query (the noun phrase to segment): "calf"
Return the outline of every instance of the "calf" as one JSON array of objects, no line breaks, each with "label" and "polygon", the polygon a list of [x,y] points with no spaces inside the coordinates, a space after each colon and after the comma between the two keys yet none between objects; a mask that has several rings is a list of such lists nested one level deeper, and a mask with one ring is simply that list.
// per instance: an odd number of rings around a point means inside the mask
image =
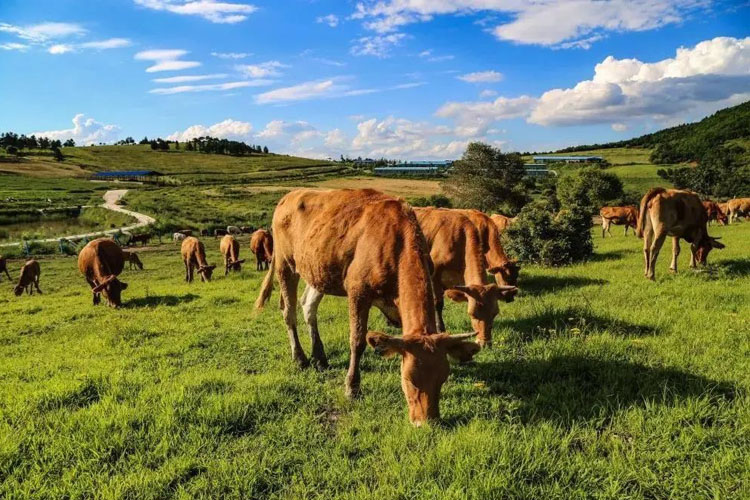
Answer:
[{"label": "calf", "polygon": [[182,243],[181,248],[181,253],[185,267],[186,273],[185,279],[189,283],[193,282],[195,268],[201,276],[201,281],[206,282],[211,280],[213,270],[217,267],[214,265],[208,265],[205,254],[205,246],[196,238],[191,236],[186,238]]},{"label": "calf", "polygon": [[124,268],[124,258],[122,249],[112,240],[105,238],[99,238],[88,243],[81,251],[78,258],[78,269],[91,287],[93,295],[93,305],[100,304],[100,294],[104,294],[108,304],[113,307],[121,307],[121,292],[126,289],[128,285],[117,278]]},{"label": "calf", "polygon": [[273,255],[273,238],[270,232],[264,229],[259,229],[252,234],[250,243],[251,251],[256,257],[256,270],[268,269],[270,263]]},{"label": "calf", "polygon": [[472,209],[453,209],[453,210],[466,216],[474,225],[478,230],[486,265],[489,273],[494,275],[497,284],[502,285],[510,285],[514,286],[517,284],[520,267],[515,261],[510,260],[504,250],[500,241],[500,234],[494,222],[485,213]]},{"label": "calf", "polygon": [[727,217],[721,208],[719,204],[715,202],[710,200],[702,201],[702,204],[706,212],[708,223],[710,225],[712,221],[718,222],[721,225],[725,225],[727,222]]},{"label": "calf", "polygon": [[738,217],[745,217],[750,216],[750,198],[736,198],[730,200],[726,203],[728,215],[728,223],[730,224],[734,221],[736,221]]},{"label": "calf", "polygon": [[149,243],[150,239],[154,236],[150,233],[143,233],[141,234],[137,234],[132,236],[129,243],[133,245],[136,243],[141,243],[142,247]]},{"label": "calf", "polygon": [[677,258],[680,252],[679,242],[681,238],[691,243],[691,255],[690,266],[695,267],[697,263],[702,265],[706,263],[708,253],[714,248],[721,249],[725,246],[707,234],[707,216],[699,196],[692,192],[672,189],[652,188],[641,200],[639,217],[637,227],[637,235],[644,239],[645,276],[652,281],[655,275],[654,267],[660,250],[667,236],[673,236],[673,255],[670,270],[677,273]]},{"label": "calf", "polygon": [[[479,349],[479,345],[463,340],[475,334],[452,336],[437,332],[428,250],[413,210],[406,202],[369,189],[321,191],[301,189],[286,194],[278,203],[273,217],[274,251],[269,270],[262,285],[255,307],[261,308],[270,297],[275,274],[280,283],[283,314],[294,360],[302,366],[309,364],[297,335],[297,290],[300,277],[306,281],[310,291],[302,309],[312,337],[312,357],[323,367],[327,362],[317,326],[317,308],[324,294],[348,297],[350,336],[350,359],[346,382],[346,391],[350,398],[360,393],[360,359],[367,343],[384,355],[400,354],[403,358],[401,365],[402,388],[408,404],[410,420],[416,425],[439,417],[439,403],[441,388],[449,375],[448,355],[467,362]],[[367,329],[369,310],[376,300],[399,310],[403,326],[403,338],[394,337]]]},{"label": "calf", "polygon": [[230,225],[229,227],[228,225],[226,230],[228,234],[235,235],[239,235],[243,233],[239,227]]},{"label": "calf", "polygon": [[612,236],[610,228],[610,224],[621,225],[625,225],[624,233],[626,236],[628,232],[628,228],[632,227],[635,230],[637,226],[638,216],[638,208],[634,206],[618,206],[614,207],[606,206],[600,209],[600,214],[602,226],[602,237],[604,238],[608,232]]},{"label": "calf", "polygon": [[133,270],[133,266],[140,270],[143,270],[143,265],[136,252],[126,251],[122,250],[124,261],[129,262],[129,269]]},{"label": "calf", "polygon": [[4,257],[0,256],[0,272],[4,272],[9,280],[11,280],[12,279],[9,273],[7,266],[7,259]]},{"label": "calf", "polygon": [[511,218],[500,214],[494,214],[489,217],[495,224],[497,228],[499,233],[501,234],[516,221],[516,217]]},{"label": "calf", "polygon": [[14,288],[14,292],[16,296],[21,296],[25,289],[29,295],[33,295],[33,288],[35,288],[39,294],[43,294],[39,287],[40,269],[39,263],[35,259],[27,260],[21,269],[18,283]]},{"label": "calf", "polygon": [[229,273],[230,269],[237,272],[241,271],[241,265],[245,260],[239,260],[239,251],[240,247],[238,242],[233,235],[225,235],[220,242],[220,251],[224,258],[225,270],[225,276]]}]

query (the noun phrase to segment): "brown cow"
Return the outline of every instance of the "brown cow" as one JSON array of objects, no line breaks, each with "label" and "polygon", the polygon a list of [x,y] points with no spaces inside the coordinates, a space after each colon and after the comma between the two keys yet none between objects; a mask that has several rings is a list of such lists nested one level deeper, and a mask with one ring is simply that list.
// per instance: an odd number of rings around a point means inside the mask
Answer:
[{"label": "brown cow", "polygon": [[733,220],[736,221],[739,216],[745,217],[750,216],[750,198],[736,198],[728,201],[726,205],[727,209],[726,213],[728,213],[728,223],[731,224]]},{"label": "brown cow", "polygon": [[183,240],[181,247],[181,254],[184,262],[186,273],[185,280],[190,284],[194,278],[194,272],[196,268],[201,277],[201,281],[206,282],[211,280],[213,270],[217,267],[214,265],[208,265],[205,254],[205,247],[197,238],[190,236]]},{"label": "brown cow", "polygon": [[653,281],[655,273],[655,265],[660,249],[668,235],[673,237],[673,256],[670,270],[677,273],[677,258],[680,252],[679,239],[682,238],[691,243],[691,255],[690,266],[695,267],[697,263],[705,265],[708,253],[714,248],[724,248],[717,238],[709,237],[707,230],[707,217],[700,199],[694,192],[673,189],[653,188],[641,199],[639,219],[636,234],[644,239],[645,276]]},{"label": "brown cow", "polygon": [[722,225],[726,224],[728,219],[726,215],[721,208],[719,204],[711,200],[707,200],[702,202],[704,209],[706,213],[709,226],[713,220]]},{"label": "brown cow", "polygon": [[492,214],[490,217],[495,224],[497,228],[500,235],[518,219],[515,217],[508,217],[504,215],[500,214]]},{"label": "brown cow", "polygon": [[442,314],[444,304],[443,293],[456,302],[467,302],[468,312],[474,329],[478,334],[477,341],[482,346],[490,346],[492,339],[492,327],[494,319],[499,312],[498,301],[512,302],[518,290],[517,286],[491,285],[486,284],[486,274],[485,261],[478,231],[474,225],[465,215],[449,209],[425,208],[414,208],[421,229],[426,238],[433,266],[432,278],[436,304],[438,331],[445,332],[445,327]]},{"label": "brown cow", "polygon": [[516,262],[510,260],[502,247],[500,240],[500,234],[494,222],[487,215],[480,211],[472,209],[454,209],[454,211],[461,213],[468,217],[478,230],[489,273],[494,274],[497,285],[510,285],[514,286],[517,284],[520,267]]},{"label": "brown cow", "polygon": [[272,260],[274,243],[273,241],[273,237],[270,232],[264,229],[259,229],[252,234],[250,243],[251,251],[256,257],[256,270],[269,269],[269,264]]},{"label": "brown cow", "polygon": [[143,270],[143,265],[136,252],[122,250],[124,261],[129,263],[129,269],[132,270],[134,265],[138,270]]},{"label": "brown cow", "polygon": [[21,296],[25,289],[29,295],[33,295],[33,288],[35,288],[39,294],[43,294],[39,287],[40,269],[39,263],[34,259],[30,259],[22,266],[18,283],[14,288],[14,292],[16,296]]},{"label": "brown cow", "polygon": [[[367,343],[384,355],[399,354],[403,356],[401,366],[402,388],[408,403],[410,420],[417,426],[428,419],[439,418],[440,390],[449,373],[448,355],[463,361],[469,361],[480,348],[476,343],[463,340],[475,334],[455,336],[437,333],[433,291],[426,243],[412,208],[405,202],[370,189],[322,191],[299,189],[286,194],[277,205],[273,218],[275,251],[255,306],[261,308],[270,297],[275,273],[280,283],[283,311],[294,360],[302,366],[309,364],[297,336],[297,286],[301,276],[311,289],[308,302],[303,304],[312,339],[312,356],[325,367],[326,358],[317,328],[316,309],[324,294],[348,297],[350,336],[350,361],[346,381],[346,392],[351,398],[360,392],[360,359]],[[367,331],[369,310],[376,300],[398,309],[403,326],[403,338],[397,338],[381,333]]]},{"label": "brown cow", "polygon": [[100,295],[102,292],[111,307],[121,307],[121,292],[126,289],[128,285],[116,278],[124,269],[124,259],[122,250],[113,240],[106,238],[99,238],[88,243],[79,253],[78,262],[79,271],[85,276],[86,280],[92,289],[93,297],[93,305],[100,304]]},{"label": "brown cow", "polygon": [[604,238],[607,232],[612,236],[610,228],[611,223],[612,225],[625,225],[624,234],[627,235],[629,226],[635,230],[637,226],[638,216],[638,208],[634,206],[629,206],[615,207],[605,206],[600,209],[600,216],[602,220],[602,237]]},{"label": "brown cow", "polygon": [[0,256],[0,272],[4,272],[9,280],[12,280],[7,267],[7,259],[4,257]]},{"label": "brown cow", "polygon": [[220,242],[220,251],[224,258],[225,270],[225,276],[229,273],[230,269],[237,272],[241,271],[241,265],[246,259],[239,260],[239,244],[233,235],[225,235]]}]

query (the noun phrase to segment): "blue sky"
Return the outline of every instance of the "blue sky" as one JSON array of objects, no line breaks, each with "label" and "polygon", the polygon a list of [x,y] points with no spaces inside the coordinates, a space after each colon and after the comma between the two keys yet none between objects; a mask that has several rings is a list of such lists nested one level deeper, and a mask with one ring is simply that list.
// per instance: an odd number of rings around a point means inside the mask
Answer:
[{"label": "blue sky", "polygon": [[74,139],[79,143],[110,142],[129,136],[169,137],[182,140],[201,135],[220,136],[268,145],[272,150],[318,157],[346,155],[409,159],[458,157],[470,140],[483,140],[507,150],[547,150],[577,144],[618,140],[697,118],[750,98],[750,4],[742,0],[369,0],[347,2],[323,0],[45,0],[0,0],[0,129]]}]

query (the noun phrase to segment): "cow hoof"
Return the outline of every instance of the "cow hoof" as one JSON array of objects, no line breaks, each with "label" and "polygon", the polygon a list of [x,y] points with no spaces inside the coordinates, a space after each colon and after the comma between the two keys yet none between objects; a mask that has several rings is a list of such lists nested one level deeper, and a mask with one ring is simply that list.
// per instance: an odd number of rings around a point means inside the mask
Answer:
[{"label": "cow hoof", "polygon": [[312,361],[313,367],[318,371],[323,371],[329,369],[329,365],[326,359],[315,359],[315,357]]},{"label": "cow hoof", "polygon": [[293,359],[300,369],[305,369],[309,367],[310,363],[308,359],[303,355],[299,356],[295,356]]},{"label": "cow hoof", "polygon": [[359,387],[360,386],[353,387],[349,387],[347,386],[345,390],[345,394],[347,398],[351,400],[358,399],[361,395],[361,391]]},{"label": "cow hoof", "polygon": [[677,269],[674,269],[670,268],[670,272],[674,274],[677,274]]}]

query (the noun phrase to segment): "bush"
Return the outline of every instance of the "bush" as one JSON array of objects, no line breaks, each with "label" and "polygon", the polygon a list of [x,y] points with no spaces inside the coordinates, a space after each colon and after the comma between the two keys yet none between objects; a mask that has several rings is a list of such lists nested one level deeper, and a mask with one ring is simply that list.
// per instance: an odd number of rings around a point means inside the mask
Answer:
[{"label": "bush", "polygon": [[547,202],[537,202],[524,206],[515,223],[503,232],[504,247],[509,253],[521,261],[550,266],[559,266],[587,260],[593,253],[593,241],[591,235],[591,216],[587,209],[579,206],[573,206],[554,213]]},{"label": "bush", "polygon": [[598,213],[600,208],[605,205],[621,203],[625,195],[622,182],[615,174],[609,173],[595,167],[581,169],[571,175],[566,176],[558,181],[557,194],[562,208],[570,208],[578,206],[586,211],[590,216]]},{"label": "bush", "polygon": [[450,199],[446,196],[441,194],[437,194],[427,197],[421,197],[415,198],[410,200],[410,205],[418,207],[426,207],[430,206],[440,208],[452,208],[452,204]]}]

